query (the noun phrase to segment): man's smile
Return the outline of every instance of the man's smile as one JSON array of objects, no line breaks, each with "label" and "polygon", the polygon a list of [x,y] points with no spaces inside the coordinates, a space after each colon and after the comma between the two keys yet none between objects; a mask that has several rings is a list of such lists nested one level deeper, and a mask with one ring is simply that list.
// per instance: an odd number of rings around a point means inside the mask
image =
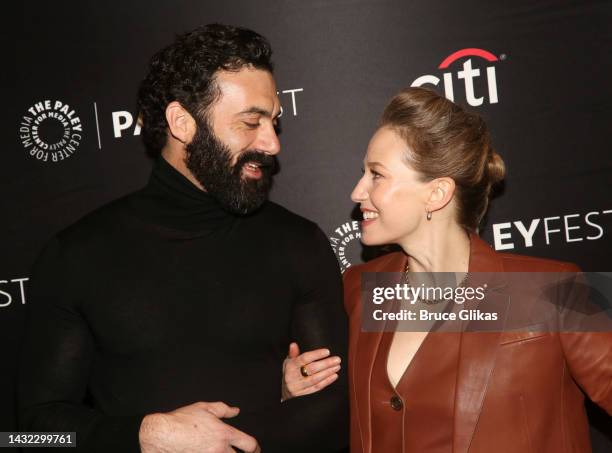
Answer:
[{"label": "man's smile", "polygon": [[249,161],[243,165],[242,170],[242,176],[255,179],[260,179],[263,174],[260,167],[263,165],[261,163]]}]

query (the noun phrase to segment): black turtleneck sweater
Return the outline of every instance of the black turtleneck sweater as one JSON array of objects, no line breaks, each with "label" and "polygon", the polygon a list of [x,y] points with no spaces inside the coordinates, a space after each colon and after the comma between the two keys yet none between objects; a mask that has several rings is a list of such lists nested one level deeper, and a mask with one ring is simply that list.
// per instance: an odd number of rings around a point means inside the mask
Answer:
[{"label": "black turtleneck sweater", "polygon": [[345,372],[338,381],[320,393],[281,403],[281,369],[290,341],[297,341],[303,351],[324,346],[341,356],[346,370],[346,322],[342,306],[341,281],[338,265],[323,232],[314,224],[269,201],[253,215],[238,218],[222,210],[215,202],[160,157],[145,188],[96,210],[57,235],[46,247],[37,262],[30,281],[27,328],[20,370],[19,397],[21,431],[76,431],[79,452],[139,452],[138,432],[143,417],[149,413],[169,411],[199,401],[221,401],[241,408],[240,416],[226,421],[258,439],[264,453],[305,451],[330,453],[348,445],[348,423]]}]

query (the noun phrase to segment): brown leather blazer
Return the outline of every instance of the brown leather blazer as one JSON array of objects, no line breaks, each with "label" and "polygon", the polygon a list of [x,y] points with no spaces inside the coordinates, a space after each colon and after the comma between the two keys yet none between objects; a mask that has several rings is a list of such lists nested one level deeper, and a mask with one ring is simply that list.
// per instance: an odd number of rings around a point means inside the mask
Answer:
[{"label": "brown leather blazer", "polygon": [[[588,424],[584,407],[584,392],[596,403],[612,414],[612,333],[503,332],[458,333],[461,342],[455,388],[452,445],[440,446],[431,451],[451,451],[457,453],[502,453],[591,452]],[[348,269],[345,275],[345,305],[350,321],[349,346],[349,379],[351,414],[351,453],[380,453],[372,451],[371,408],[370,402],[372,369],[377,349],[382,337],[381,333],[361,332],[361,319],[360,297],[362,272],[402,272],[406,263],[406,255],[396,252]],[[579,271],[573,264],[496,252],[477,236],[472,234],[469,272],[556,272]],[[431,429],[436,429],[435,421],[431,420]]]}]

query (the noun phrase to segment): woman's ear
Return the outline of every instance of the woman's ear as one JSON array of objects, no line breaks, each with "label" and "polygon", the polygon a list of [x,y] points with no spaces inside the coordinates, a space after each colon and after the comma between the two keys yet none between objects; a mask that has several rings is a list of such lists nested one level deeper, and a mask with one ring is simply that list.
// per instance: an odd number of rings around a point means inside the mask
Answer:
[{"label": "woman's ear", "polygon": [[194,119],[188,111],[177,101],[173,101],[166,106],[165,114],[170,134],[172,137],[185,145],[190,143],[196,131],[196,124]]},{"label": "woman's ear", "polygon": [[427,203],[427,208],[428,212],[433,212],[443,208],[452,200],[456,187],[455,182],[452,178],[446,177],[440,177],[442,178],[437,178],[429,182],[430,194]]}]

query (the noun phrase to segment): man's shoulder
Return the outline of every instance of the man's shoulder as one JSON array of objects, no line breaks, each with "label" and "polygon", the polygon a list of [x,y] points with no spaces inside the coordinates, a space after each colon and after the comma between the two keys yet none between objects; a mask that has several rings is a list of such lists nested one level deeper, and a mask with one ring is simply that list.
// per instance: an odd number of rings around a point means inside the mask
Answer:
[{"label": "man's shoulder", "polygon": [[288,251],[304,260],[324,254],[328,254],[333,257],[332,249],[327,235],[317,223],[293,212],[277,203],[267,202],[257,219],[258,225],[257,230],[265,233],[266,238],[280,248]]},{"label": "man's shoulder", "polygon": [[117,252],[117,247],[121,248],[124,246],[113,239],[121,235],[125,228],[123,219],[126,218],[130,194],[105,204],[87,213],[77,220],[53,235],[45,244],[38,258],[38,262],[43,262],[55,266],[59,260],[65,265],[69,263],[81,269],[95,257],[103,256],[114,257]]},{"label": "man's shoulder", "polygon": [[129,210],[129,200],[132,195],[132,193],[106,203],[90,211],[73,223],[58,232],[56,236],[59,241],[64,244],[70,244],[75,243],[80,245],[94,241],[98,238],[104,237],[115,231],[120,231]]},{"label": "man's shoulder", "polygon": [[320,229],[316,223],[302,216],[297,214],[282,206],[274,202],[268,201],[262,209],[261,214],[262,219],[269,223],[270,227],[285,231],[290,234],[293,233],[297,235],[307,233],[311,233],[316,230]]}]

